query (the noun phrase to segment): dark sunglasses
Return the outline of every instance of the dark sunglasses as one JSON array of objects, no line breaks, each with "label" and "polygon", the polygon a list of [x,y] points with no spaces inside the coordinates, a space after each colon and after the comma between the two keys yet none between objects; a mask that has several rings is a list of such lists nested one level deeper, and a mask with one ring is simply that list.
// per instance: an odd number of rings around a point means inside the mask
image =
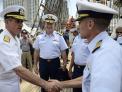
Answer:
[{"label": "dark sunglasses", "polygon": [[11,20],[14,20],[17,24],[22,23],[23,23],[23,20],[15,19],[16,18],[11,18]]},{"label": "dark sunglasses", "polygon": [[23,20],[21,20],[15,19],[15,22],[18,23],[23,23]]},{"label": "dark sunglasses", "polygon": [[122,32],[115,32],[118,33],[122,33]]}]

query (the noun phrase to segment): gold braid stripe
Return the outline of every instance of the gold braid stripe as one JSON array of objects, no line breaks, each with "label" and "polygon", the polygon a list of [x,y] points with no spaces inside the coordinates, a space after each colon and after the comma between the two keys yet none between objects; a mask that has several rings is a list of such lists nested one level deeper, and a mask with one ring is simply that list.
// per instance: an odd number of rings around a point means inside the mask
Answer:
[{"label": "gold braid stripe", "polygon": [[6,15],[9,17],[13,17],[19,19],[23,19],[21,20],[25,19],[25,16],[15,15]]},{"label": "gold braid stripe", "polygon": [[78,18],[85,17],[89,16],[89,14],[79,14]]}]

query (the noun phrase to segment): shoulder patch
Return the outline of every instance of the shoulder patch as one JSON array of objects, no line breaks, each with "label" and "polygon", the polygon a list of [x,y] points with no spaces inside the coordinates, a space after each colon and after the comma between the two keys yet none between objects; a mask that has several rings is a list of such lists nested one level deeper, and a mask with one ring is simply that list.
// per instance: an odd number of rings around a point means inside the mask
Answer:
[{"label": "shoulder patch", "polygon": [[63,35],[59,32],[56,32],[57,35],[58,33],[61,37]]},{"label": "shoulder patch", "polygon": [[3,39],[4,42],[10,43],[10,37],[7,35],[5,35]]},{"label": "shoulder patch", "polygon": [[102,40],[100,40],[100,41],[96,43],[96,45],[93,51],[91,52],[93,53],[98,50],[101,46],[102,42]]}]

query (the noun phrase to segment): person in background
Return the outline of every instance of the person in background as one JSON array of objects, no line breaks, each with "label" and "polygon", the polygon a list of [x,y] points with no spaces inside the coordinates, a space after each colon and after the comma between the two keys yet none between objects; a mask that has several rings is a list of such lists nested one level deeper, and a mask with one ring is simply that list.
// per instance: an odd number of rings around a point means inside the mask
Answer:
[{"label": "person in background", "polygon": [[70,45],[69,38],[69,30],[66,26],[66,29],[63,34],[63,37],[68,47],[66,50],[67,62],[68,64],[69,59],[68,61],[69,49]]},{"label": "person in background", "polygon": [[116,36],[115,40],[121,45],[122,45],[122,27],[117,27],[116,30]]},{"label": "person in background", "polygon": [[[39,71],[40,77],[44,79],[45,80],[49,80],[49,78],[52,79],[58,79],[59,76],[58,73],[60,66],[60,57],[61,55],[63,60],[63,64],[62,68],[66,69],[67,61],[66,53],[66,49],[68,48],[66,43],[62,35],[59,33],[55,31],[54,30],[54,25],[57,21],[58,20],[56,16],[52,14],[47,14],[42,17],[42,18],[45,24],[44,29],[46,30],[43,32],[39,34],[41,35],[38,35],[33,45],[34,49],[35,49],[34,54],[34,64],[35,62],[34,66],[35,72],[39,73],[38,72],[38,61],[39,63]],[[45,92],[45,91],[43,88],[41,92]]]},{"label": "person in background", "polygon": [[[69,68],[69,74],[72,78],[73,79],[74,79],[83,75],[83,71],[85,67],[87,58],[89,53],[86,48],[87,48],[87,43],[85,43],[85,39],[82,39],[77,29],[78,28],[74,28],[70,30],[71,34],[72,32],[74,36],[75,37],[73,42],[71,50],[72,50],[71,55],[71,60]],[[73,88],[73,92],[82,92],[82,88]],[[74,68],[74,69],[71,68],[75,67]],[[72,72],[73,69],[73,74]]]},{"label": "person in background", "polygon": [[26,68],[28,68],[31,72],[32,70],[32,61],[31,50],[30,52],[31,48],[30,50],[30,45],[34,44],[33,43],[31,39],[30,40],[28,32],[24,29],[25,30],[22,30],[21,34],[22,38],[20,40],[20,46],[22,50],[22,65]]},{"label": "person in background", "polygon": [[14,5],[6,8],[2,11],[0,16],[4,18],[5,24],[5,28],[3,32],[1,32],[0,37],[0,58],[1,56],[0,63],[0,92],[20,92],[20,78],[21,78],[29,82],[39,86],[45,88],[45,90],[52,91],[53,89],[53,92],[55,87],[55,91],[59,90],[60,86],[58,86],[59,84],[59,82],[55,80],[54,82],[48,82],[39,77],[38,75],[34,74],[27,69],[22,66],[21,63],[21,56],[20,41],[17,36],[17,35],[21,33],[23,24],[23,21],[25,21],[25,11],[24,7],[16,5]]}]

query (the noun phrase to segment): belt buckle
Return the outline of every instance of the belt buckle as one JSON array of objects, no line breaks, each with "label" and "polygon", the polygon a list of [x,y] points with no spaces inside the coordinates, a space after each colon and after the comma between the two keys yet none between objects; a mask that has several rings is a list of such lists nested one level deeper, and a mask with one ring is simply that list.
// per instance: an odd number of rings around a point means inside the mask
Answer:
[{"label": "belt buckle", "polygon": [[80,68],[79,64],[78,67],[79,68]]},{"label": "belt buckle", "polygon": [[47,62],[51,62],[50,58],[49,60],[48,58]]}]

